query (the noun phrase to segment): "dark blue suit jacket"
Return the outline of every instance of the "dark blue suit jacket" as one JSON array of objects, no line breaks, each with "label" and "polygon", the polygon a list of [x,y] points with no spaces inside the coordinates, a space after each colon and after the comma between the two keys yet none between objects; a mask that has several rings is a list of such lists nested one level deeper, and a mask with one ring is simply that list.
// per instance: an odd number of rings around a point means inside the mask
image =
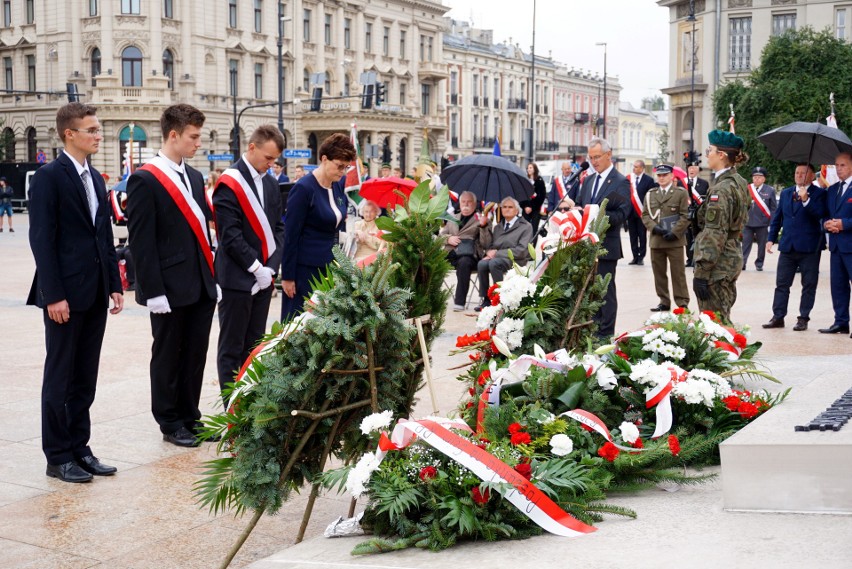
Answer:
[{"label": "dark blue suit jacket", "polygon": [[841,219],[843,226],[843,230],[837,234],[829,234],[829,249],[831,252],[852,253],[852,189],[847,188],[844,196],[839,196],[840,181],[827,189],[827,212],[826,217],[829,219]]},{"label": "dark blue suit jacket", "polygon": [[29,219],[30,223],[29,238],[36,264],[36,271],[27,302],[41,308],[66,299],[71,311],[87,311],[95,302],[99,289],[105,296],[114,292],[122,292],[104,181],[99,172],[89,167],[98,201],[95,219],[93,223],[83,182],[70,158],[63,151],[55,160],[36,171],[30,184]]},{"label": "dark blue suit jacket", "polygon": [[824,232],[821,221],[827,213],[826,200],[826,190],[812,185],[808,192],[810,196],[807,206],[803,206],[802,202],[797,199],[796,186],[783,189],[779,197],[777,207],[771,219],[768,240],[774,243],[778,241],[779,231],[783,230],[778,250],[783,253],[797,252],[802,253],[811,253],[819,251],[824,248]]},{"label": "dark blue suit jacket", "polygon": [[599,175],[595,172],[587,176],[577,194],[575,201],[576,205],[581,206],[595,204],[600,205],[603,200],[607,198],[606,214],[609,218],[610,226],[605,235],[601,237],[607,253],[601,256],[601,260],[617,260],[623,257],[622,251],[620,229],[630,214],[632,207],[630,199],[630,184],[626,177],[619,172],[613,167],[608,176],[599,185],[596,197],[592,200],[592,194],[595,179]]},{"label": "dark blue suit jacket", "polygon": [[288,194],[285,222],[285,238],[283,250],[281,280],[296,280],[297,264],[313,267],[323,267],[333,260],[332,249],[336,242],[339,231],[344,230],[347,210],[347,202],[342,179],[332,183],[334,201],[343,216],[339,225],[329,202],[327,190],[321,186],[313,175],[306,175],[297,181]]}]

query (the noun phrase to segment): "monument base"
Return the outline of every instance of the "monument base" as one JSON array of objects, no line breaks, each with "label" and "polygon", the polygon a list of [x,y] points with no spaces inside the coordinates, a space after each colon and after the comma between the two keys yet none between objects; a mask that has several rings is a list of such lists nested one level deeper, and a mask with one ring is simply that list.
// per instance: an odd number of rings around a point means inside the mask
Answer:
[{"label": "monument base", "polygon": [[852,514],[852,424],[848,424],[839,431],[794,431],[796,425],[806,425],[834,402],[850,388],[850,381],[828,377],[816,379],[803,387],[795,388],[786,400],[725,441],[720,445],[723,507],[728,510],[847,514]]}]

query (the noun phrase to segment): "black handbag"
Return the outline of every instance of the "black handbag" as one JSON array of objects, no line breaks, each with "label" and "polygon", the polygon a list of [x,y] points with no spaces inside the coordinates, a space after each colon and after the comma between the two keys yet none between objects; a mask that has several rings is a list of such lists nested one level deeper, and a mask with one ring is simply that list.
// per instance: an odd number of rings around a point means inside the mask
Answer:
[{"label": "black handbag", "polygon": [[477,256],[476,252],[475,241],[471,239],[462,239],[459,243],[455,248],[454,251],[457,257],[462,257],[466,256],[475,257]]}]

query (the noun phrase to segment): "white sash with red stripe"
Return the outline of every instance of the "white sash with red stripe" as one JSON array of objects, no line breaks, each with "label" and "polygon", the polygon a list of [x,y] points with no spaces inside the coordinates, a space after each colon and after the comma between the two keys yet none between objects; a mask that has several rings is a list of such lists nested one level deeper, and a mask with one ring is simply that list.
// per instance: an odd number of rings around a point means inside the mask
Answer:
[{"label": "white sash with red stripe", "polygon": [[703,205],[703,199],[697,191],[695,187],[696,179],[692,179],[692,182],[690,186],[690,190],[693,200],[699,205]]},{"label": "white sash with red stripe", "polygon": [[183,185],[180,181],[178,174],[163,157],[155,156],[152,160],[140,168],[154,176],[173,200],[190,227],[197,240],[211,273],[214,274],[212,250],[208,235],[205,229],[206,220],[199,206],[191,194],[190,188],[182,189]]},{"label": "white sash with red stripe", "polygon": [[759,194],[757,190],[754,186],[754,184],[749,184],[748,187],[752,198],[755,204],[760,210],[767,218],[771,218],[771,214],[768,207]]},{"label": "white sash with red stripe", "polygon": [[555,177],[557,193],[560,201],[565,198],[567,194],[567,190],[560,175]]},{"label": "white sash with red stripe", "polygon": [[[261,243],[262,262],[265,263],[276,250],[276,246],[273,231],[266,214],[256,195],[240,171],[234,168],[227,168],[220,177],[215,191],[218,190],[220,184],[224,184],[233,191],[249,224]],[[263,191],[262,184],[258,191]]]},{"label": "white sash with red stripe", "polygon": [[116,222],[121,222],[126,221],[126,216],[123,211],[120,205],[117,193],[115,190],[110,190],[109,194],[110,200]]},{"label": "white sash with red stripe", "polygon": [[642,215],[642,206],[641,201],[639,198],[638,191],[632,177],[628,177],[631,189],[631,202],[636,213],[640,218]]}]

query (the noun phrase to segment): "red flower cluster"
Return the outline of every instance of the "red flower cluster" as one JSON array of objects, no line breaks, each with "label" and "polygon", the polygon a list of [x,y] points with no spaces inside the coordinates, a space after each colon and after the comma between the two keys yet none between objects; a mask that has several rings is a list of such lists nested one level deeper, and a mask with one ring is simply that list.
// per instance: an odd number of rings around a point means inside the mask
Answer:
[{"label": "red flower cluster", "polygon": [[764,410],[770,407],[766,401],[758,399],[754,401],[749,400],[751,393],[747,391],[735,391],[733,395],[723,398],[722,400],[728,410],[738,413],[746,420],[751,420]]},{"label": "red flower cluster", "polygon": [[508,431],[510,434],[514,434],[519,432],[523,430],[524,427],[520,424],[516,422],[511,424],[508,427]]},{"label": "red flower cluster", "polygon": [[714,321],[715,322],[719,322],[717,314],[713,311],[708,310],[704,310],[703,312],[702,310],[702,314],[705,314],[710,317],[710,319]]},{"label": "red flower cluster", "polygon": [[515,466],[514,470],[520,475],[526,479],[530,481],[532,473],[530,464],[522,462]]},{"label": "red flower cluster", "polygon": [[483,330],[471,335],[464,335],[457,337],[456,347],[461,348],[466,347],[481,341],[487,341],[491,339],[491,331],[487,330]]},{"label": "red flower cluster", "polygon": [[608,442],[598,449],[597,454],[608,461],[613,462],[617,457],[620,453],[619,449],[611,442]]},{"label": "red flower cluster", "polygon": [[531,438],[529,434],[524,432],[518,432],[511,435],[510,441],[512,445],[530,444]]},{"label": "red flower cluster", "polygon": [[735,333],[733,341],[740,349],[745,349],[747,345],[747,340],[744,335],[739,333]]},{"label": "red flower cluster", "polygon": [[641,438],[637,438],[632,444],[633,448],[641,449],[645,447]]},{"label": "red flower cluster", "polygon": [[484,492],[480,492],[478,485],[471,490],[472,499],[478,504],[483,505],[487,503],[490,497],[490,491],[485,488]]},{"label": "red flower cluster", "polygon": [[490,297],[491,303],[492,306],[496,306],[500,304],[500,296],[497,292]]},{"label": "red flower cluster", "polygon": [[669,435],[668,440],[669,448],[674,456],[678,456],[681,450],[680,444],[678,438],[674,435]]},{"label": "red flower cluster", "polygon": [[678,307],[673,310],[672,311],[673,314],[677,315],[681,315],[685,313],[686,311],[687,310],[683,307]]},{"label": "red flower cluster", "polygon": [[496,294],[500,294],[496,292],[499,287],[499,283],[495,283],[491,285],[487,291],[487,297],[491,299]]},{"label": "red flower cluster", "polygon": [[480,373],[478,377],[477,382],[479,386],[484,386],[491,377],[491,373],[489,369],[487,369]]},{"label": "red flower cluster", "polygon": [[435,478],[437,474],[437,469],[432,466],[426,466],[421,469],[419,475],[420,480],[425,481]]}]

